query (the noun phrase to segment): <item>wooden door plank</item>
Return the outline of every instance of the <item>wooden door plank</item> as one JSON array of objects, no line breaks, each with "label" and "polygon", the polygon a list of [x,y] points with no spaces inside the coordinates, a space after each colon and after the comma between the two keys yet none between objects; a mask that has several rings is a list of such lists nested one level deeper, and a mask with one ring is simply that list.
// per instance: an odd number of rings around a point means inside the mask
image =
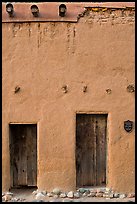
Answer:
[{"label": "wooden door plank", "polygon": [[97,174],[97,185],[100,186],[105,185],[106,181],[106,121],[107,123],[106,119],[106,115],[98,115],[96,119],[97,123],[96,122],[97,139],[97,161],[96,159],[97,165],[97,170],[96,168]]},{"label": "wooden door plank", "polygon": [[91,185],[96,186],[97,182],[97,178],[96,167],[97,169],[96,165],[97,167],[96,160],[97,157],[96,152],[96,116],[94,115],[90,115],[92,128],[93,128],[93,134],[89,135],[93,138],[93,143],[94,143],[93,148],[94,150],[93,155],[94,159],[93,170],[93,172],[94,177],[93,184]]},{"label": "wooden door plank", "polygon": [[33,156],[32,154],[33,162],[33,186],[37,186],[37,126],[35,125],[32,131],[32,134],[34,138],[33,141]]},{"label": "wooden door plank", "polygon": [[[25,150],[25,134],[23,128],[22,128],[18,125],[12,125],[11,127],[10,125],[11,139],[11,158],[11,165],[12,171],[11,169],[12,174],[11,179],[13,179],[13,181],[11,181],[12,186],[17,187],[20,185],[26,185],[26,168],[24,168],[24,163],[26,163]],[[24,137],[21,136],[24,135]]]},{"label": "wooden door plank", "polygon": [[19,137],[17,137],[18,135],[18,130],[14,125],[11,129],[12,133],[12,143],[13,141],[12,146],[13,152],[12,150],[13,154],[12,156],[13,170],[13,186],[16,186],[14,187],[18,186],[18,169],[19,153]]},{"label": "wooden door plank", "polygon": [[17,137],[19,137],[19,153],[18,168],[18,185],[21,186],[26,186],[27,184],[27,157],[26,138],[27,137],[26,132],[25,125],[20,125],[18,129],[18,133]]},{"label": "wooden door plank", "polygon": [[13,154],[14,156],[13,151],[14,151],[13,144],[13,137],[11,129],[11,126],[9,126],[9,142],[10,156],[10,187],[13,187]]},{"label": "wooden door plank", "polygon": [[36,141],[37,133],[37,129],[35,125],[30,125],[32,126],[27,126],[27,182],[28,186],[36,186],[37,184],[37,139]]}]

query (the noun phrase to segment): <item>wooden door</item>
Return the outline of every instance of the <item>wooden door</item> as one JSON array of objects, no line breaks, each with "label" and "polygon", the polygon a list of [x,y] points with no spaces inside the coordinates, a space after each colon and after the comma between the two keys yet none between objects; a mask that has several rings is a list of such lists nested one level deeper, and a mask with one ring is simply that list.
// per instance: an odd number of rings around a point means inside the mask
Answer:
[{"label": "wooden door", "polygon": [[103,114],[77,114],[76,117],[76,183],[77,187],[88,186],[104,186],[106,182],[106,137],[107,119],[107,115]]},{"label": "wooden door", "polygon": [[36,186],[37,184],[37,126],[35,125],[31,125],[25,124],[21,125],[15,124],[17,125],[10,125],[10,154],[11,174],[11,187],[31,186]]}]

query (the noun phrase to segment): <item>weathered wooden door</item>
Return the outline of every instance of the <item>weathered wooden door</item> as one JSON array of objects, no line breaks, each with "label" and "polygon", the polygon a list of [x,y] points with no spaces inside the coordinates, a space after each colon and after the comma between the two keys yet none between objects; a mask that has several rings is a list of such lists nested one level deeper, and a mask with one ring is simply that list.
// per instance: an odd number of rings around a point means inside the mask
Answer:
[{"label": "weathered wooden door", "polygon": [[106,183],[106,137],[107,119],[107,115],[105,114],[77,114],[76,117],[76,183],[77,187],[88,186],[104,186]]},{"label": "weathered wooden door", "polygon": [[10,125],[10,154],[11,174],[11,187],[30,186],[36,186],[37,184],[37,127],[36,125],[24,124],[19,124],[13,125],[14,124]]}]

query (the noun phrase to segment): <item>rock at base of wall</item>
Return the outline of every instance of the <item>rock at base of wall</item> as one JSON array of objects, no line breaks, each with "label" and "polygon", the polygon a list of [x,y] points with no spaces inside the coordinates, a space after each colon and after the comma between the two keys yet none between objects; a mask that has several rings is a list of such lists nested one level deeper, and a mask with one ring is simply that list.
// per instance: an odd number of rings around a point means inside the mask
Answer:
[{"label": "rock at base of wall", "polygon": [[119,198],[119,195],[121,194],[117,193],[114,193],[114,198]]},{"label": "rock at base of wall", "polygon": [[49,191],[47,194],[48,197],[53,197],[54,195],[51,191],[51,194]]},{"label": "rock at base of wall", "polygon": [[59,195],[61,192],[62,191],[58,188],[54,188],[56,189],[52,189],[54,190],[52,191],[55,195]]},{"label": "rock at base of wall", "polygon": [[121,194],[120,193],[119,198],[123,198],[121,199],[126,198],[126,194]]},{"label": "rock at base of wall", "polygon": [[74,196],[74,195],[73,191],[69,191],[71,192],[68,192],[67,197],[69,198],[73,198]]},{"label": "rock at base of wall", "polygon": [[65,193],[61,193],[60,196],[60,198],[66,198],[67,196],[67,194]]},{"label": "rock at base of wall", "polygon": [[103,193],[101,192],[97,193],[94,195],[97,197],[103,197]]},{"label": "rock at base of wall", "polygon": [[12,195],[6,194],[7,195],[3,196],[4,201],[7,202],[11,200],[12,199]]},{"label": "rock at base of wall", "polygon": [[96,195],[96,193],[94,192],[89,192],[91,193],[86,196],[91,197],[95,197]]},{"label": "rock at base of wall", "polygon": [[127,198],[134,198],[135,197],[135,193],[129,193],[127,196]]},{"label": "rock at base of wall", "polygon": [[74,198],[80,198],[80,196],[81,196],[79,192],[75,192],[74,194]]},{"label": "rock at base of wall", "polygon": [[35,196],[36,200],[43,200],[45,197],[41,192],[39,193]]}]

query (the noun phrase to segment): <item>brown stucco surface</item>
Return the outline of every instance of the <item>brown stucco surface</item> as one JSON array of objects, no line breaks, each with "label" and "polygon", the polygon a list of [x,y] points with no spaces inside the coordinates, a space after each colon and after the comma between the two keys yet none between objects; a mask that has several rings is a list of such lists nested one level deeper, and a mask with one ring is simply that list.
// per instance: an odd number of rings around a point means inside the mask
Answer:
[{"label": "brown stucco surface", "polygon": [[[118,9],[110,13],[107,9],[105,12],[95,12],[90,9],[82,16],[77,23],[61,22],[46,22],[2,23],[2,185],[3,191],[7,191],[10,186],[10,168],[9,145],[9,123],[37,123],[38,129],[38,139],[37,143],[38,147],[38,170],[37,185],[39,189],[44,189],[51,190],[56,187],[66,190],[71,190],[76,188],[75,155],[75,136],[76,112],[95,113],[108,113],[107,146],[107,186],[112,188],[116,191],[128,193],[135,191],[134,183],[135,177],[135,171],[134,167],[135,161],[134,154],[135,148],[134,143],[135,137],[134,128],[131,133],[127,133],[123,127],[124,121],[128,119],[134,121],[134,93],[127,92],[127,86],[134,83],[134,74],[135,64],[134,53],[135,35],[134,20],[135,14],[133,10],[129,9],[122,10]],[[62,89],[63,84],[68,86],[68,92],[64,93]],[[17,85],[22,89],[15,95],[14,90]],[[83,93],[83,86],[87,84],[87,92]],[[108,88],[112,90],[111,94],[105,93]]]}]

